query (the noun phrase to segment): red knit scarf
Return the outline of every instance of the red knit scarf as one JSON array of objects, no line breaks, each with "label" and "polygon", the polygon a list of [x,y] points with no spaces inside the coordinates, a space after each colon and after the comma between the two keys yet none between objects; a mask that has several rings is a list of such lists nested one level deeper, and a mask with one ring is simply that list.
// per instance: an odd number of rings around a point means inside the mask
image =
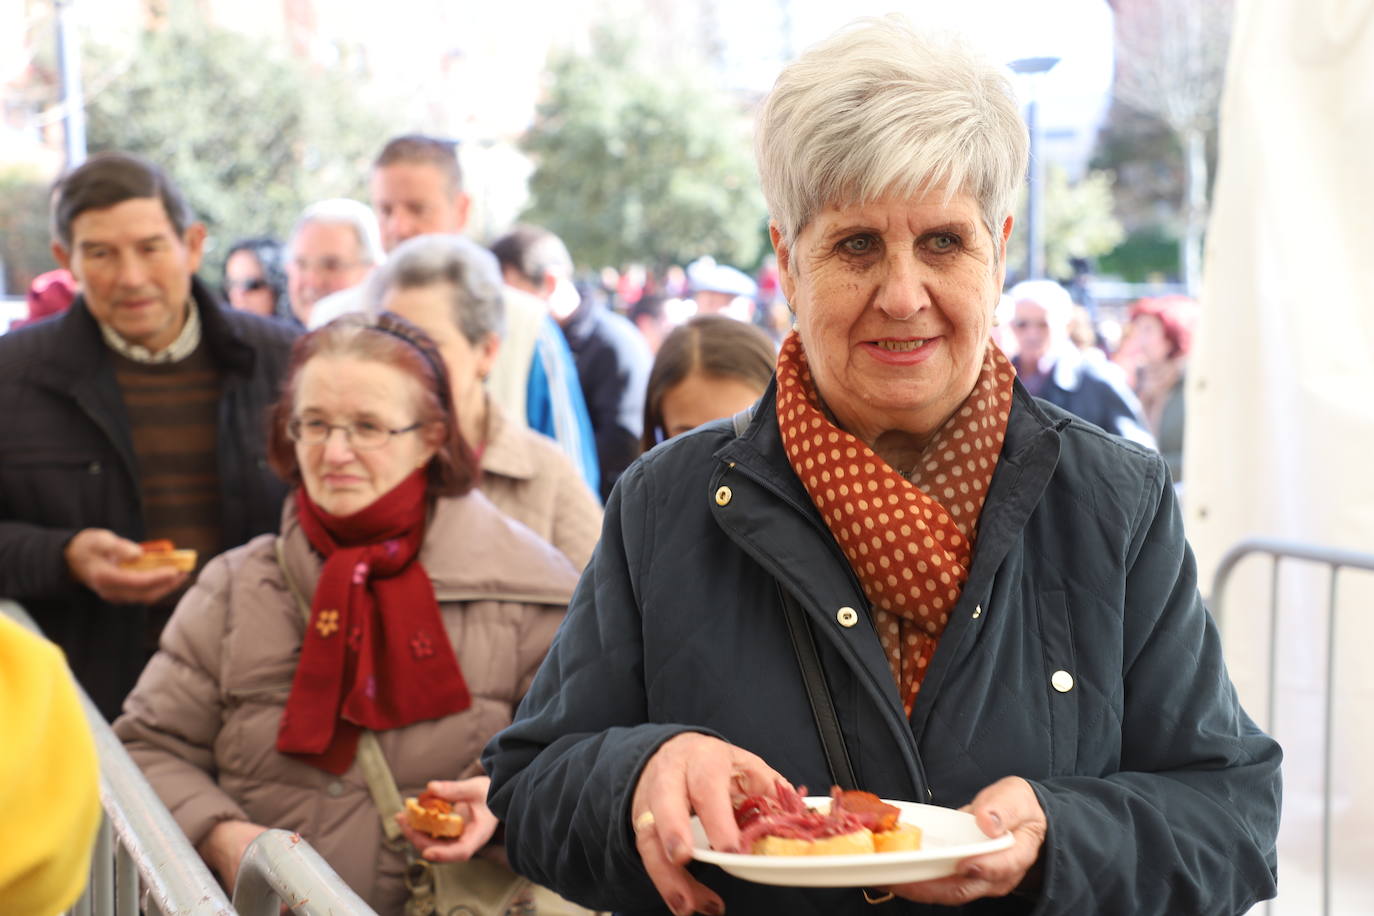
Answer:
[{"label": "red knit scarf", "polygon": [[301,654],[279,730],[277,748],[329,772],[341,775],[352,763],[361,729],[385,730],[462,711],[471,705],[471,698],[443,624],[429,576],[417,558],[423,539],[426,512],[425,471],[421,468],[365,509],[346,517],[331,516],[312,501],[301,486],[296,493],[300,524],[311,545],[326,559],[314,594]]},{"label": "red knit scarf", "polygon": [[859,439],[836,426],[825,414],[799,337],[794,331],[784,342],[778,360],[777,409],[781,438],[790,462],[851,565],[871,605],[873,621],[897,683],[906,712],[910,714],[927,667],[968,574],[979,516],[1003,441],[1010,408],[1014,370],[999,349],[989,343],[981,371],[972,393],[925,447],[909,482]]}]

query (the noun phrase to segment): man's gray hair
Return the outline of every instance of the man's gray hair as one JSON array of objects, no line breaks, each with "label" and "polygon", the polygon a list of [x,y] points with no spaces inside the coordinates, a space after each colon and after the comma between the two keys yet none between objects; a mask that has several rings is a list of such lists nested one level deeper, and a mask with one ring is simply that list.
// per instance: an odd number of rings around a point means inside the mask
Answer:
[{"label": "man's gray hair", "polygon": [[359,259],[367,265],[376,265],[385,258],[378,222],[371,208],[354,199],[336,198],[319,201],[307,206],[293,226],[288,243],[288,250],[293,246],[296,238],[305,226],[310,224],[343,225],[353,230],[358,243]]},{"label": "man's gray hair", "polygon": [[504,308],[502,275],[496,257],[484,247],[459,235],[434,234],[414,237],[400,244],[367,283],[367,309],[374,315],[384,310],[384,301],[390,291],[445,285],[451,289],[451,318],[468,343],[479,346],[491,333],[501,337],[504,332]]},{"label": "man's gray hair", "polygon": [[1007,71],[952,33],[917,31],[900,15],[861,19],[801,55],[783,69],[757,117],[755,148],[765,199],[785,242],[790,245],[818,212],[828,207],[868,202],[890,195],[911,196],[941,187],[949,196],[964,190],[977,200],[997,252],[1004,220],[1012,211],[1016,193],[1026,176],[1028,136]]}]

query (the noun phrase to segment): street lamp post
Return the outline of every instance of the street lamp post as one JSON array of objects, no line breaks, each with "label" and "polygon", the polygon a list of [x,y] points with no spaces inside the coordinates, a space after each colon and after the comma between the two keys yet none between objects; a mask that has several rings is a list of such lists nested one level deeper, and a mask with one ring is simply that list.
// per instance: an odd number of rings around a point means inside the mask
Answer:
[{"label": "street lamp post", "polygon": [[1043,212],[1044,165],[1041,153],[1042,136],[1038,114],[1038,76],[1049,71],[1060,61],[1059,57],[1023,57],[1008,64],[1015,73],[1030,75],[1030,91],[1026,115],[1029,138],[1029,162],[1026,235],[1027,239],[1027,278],[1043,278],[1045,274]]},{"label": "street lamp post", "polygon": [[66,159],[66,167],[69,171],[84,161],[87,154],[86,123],[81,75],[80,42],[76,24],[73,20],[73,0],[56,0],[56,17],[58,54],[61,77]]}]

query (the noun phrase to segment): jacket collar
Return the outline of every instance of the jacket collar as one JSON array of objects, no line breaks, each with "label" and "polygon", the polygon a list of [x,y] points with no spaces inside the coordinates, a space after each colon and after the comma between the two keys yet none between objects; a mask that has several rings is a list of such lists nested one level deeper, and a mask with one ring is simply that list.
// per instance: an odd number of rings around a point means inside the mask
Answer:
[{"label": "jacket collar", "polygon": [[[438,500],[428,522],[419,559],[431,581],[439,602],[481,600],[514,601],[537,604],[566,605],[577,582],[578,573],[563,555],[497,510],[479,491],[474,490],[463,496]],[[284,500],[281,529],[290,579],[309,601],[322,568],[322,558],[312,549],[298,521],[294,497]]]},{"label": "jacket collar", "polygon": [[[796,597],[818,623],[828,622],[835,610],[816,603],[865,601],[861,588],[786,457],[778,430],[774,382],[753,408],[754,415],[744,432],[730,440],[714,454],[723,464],[710,481],[713,492],[731,470],[738,469],[792,505],[815,528],[819,542],[799,542],[795,521],[771,512],[754,519],[730,514],[737,541],[748,551],[752,545],[769,544],[787,548],[784,559],[751,550],[758,562],[781,581],[802,586]],[[1002,449],[980,520],[971,569],[960,600],[979,601],[991,590],[993,578],[1019,537],[1058,464],[1061,431],[1069,420],[1054,421],[1042,411],[1018,379],[1013,382],[1013,404]],[[878,639],[847,645],[834,635],[835,627],[819,625],[816,632],[829,635],[830,641],[868,674],[867,685],[894,715],[894,728],[903,718],[894,683]],[[911,719],[918,732],[943,677],[970,646],[967,614],[952,616],[915,709]],[[807,577],[810,564],[825,564],[821,544],[851,579],[852,594],[847,600],[828,577]]]},{"label": "jacket collar", "polygon": [[1001,454],[992,478],[979,524],[970,574],[964,590],[979,595],[990,586],[993,575],[1012,547],[1042,495],[1058,463],[1060,448],[1060,433],[1069,420],[1052,421],[1036,403],[1018,379],[1013,381],[1013,403]]},{"label": "jacket collar", "polygon": [[538,469],[529,449],[522,447],[514,426],[510,422],[501,408],[488,394],[486,398],[487,420],[486,440],[479,463],[482,473],[502,477],[526,480],[534,478]]},{"label": "jacket collar", "polygon": [[[60,323],[56,336],[61,342],[43,374],[53,385],[66,389],[81,380],[104,375],[110,371],[109,350],[102,337],[100,326],[87,307],[84,295],[78,295],[70,308],[58,319]],[[210,348],[216,363],[224,370],[245,375],[251,374],[256,358],[253,348],[242,339],[207,286],[193,276],[191,292],[201,325],[202,342]]]}]

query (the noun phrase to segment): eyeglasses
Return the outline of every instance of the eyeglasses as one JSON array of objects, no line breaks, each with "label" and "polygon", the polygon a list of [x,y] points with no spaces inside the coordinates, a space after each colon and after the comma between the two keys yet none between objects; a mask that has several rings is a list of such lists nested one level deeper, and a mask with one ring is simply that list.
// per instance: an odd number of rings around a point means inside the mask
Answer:
[{"label": "eyeglasses", "polygon": [[365,262],[358,260],[347,260],[337,257],[328,256],[316,259],[294,258],[291,265],[300,273],[316,272],[328,275],[335,275],[358,267],[365,266]]},{"label": "eyeglasses", "polygon": [[390,429],[369,420],[358,420],[345,424],[332,424],[320,419],[292,418],[287,425],[287,432],[292,440],[308,445],[320,445],[326,443],[334,429],[342,429],[351,448],[361,450],[372,450],[381,448],[387,444],[392,437],[417,430],[423,425],[418,422],[402,428]]},{"label": "eyeglasses", "polygon": [[268,282],[263,278],[251,278],[253,279],[235,280],[230,280],[226,282],[226,288],[230,291],[255,292],[269,288]]}]

